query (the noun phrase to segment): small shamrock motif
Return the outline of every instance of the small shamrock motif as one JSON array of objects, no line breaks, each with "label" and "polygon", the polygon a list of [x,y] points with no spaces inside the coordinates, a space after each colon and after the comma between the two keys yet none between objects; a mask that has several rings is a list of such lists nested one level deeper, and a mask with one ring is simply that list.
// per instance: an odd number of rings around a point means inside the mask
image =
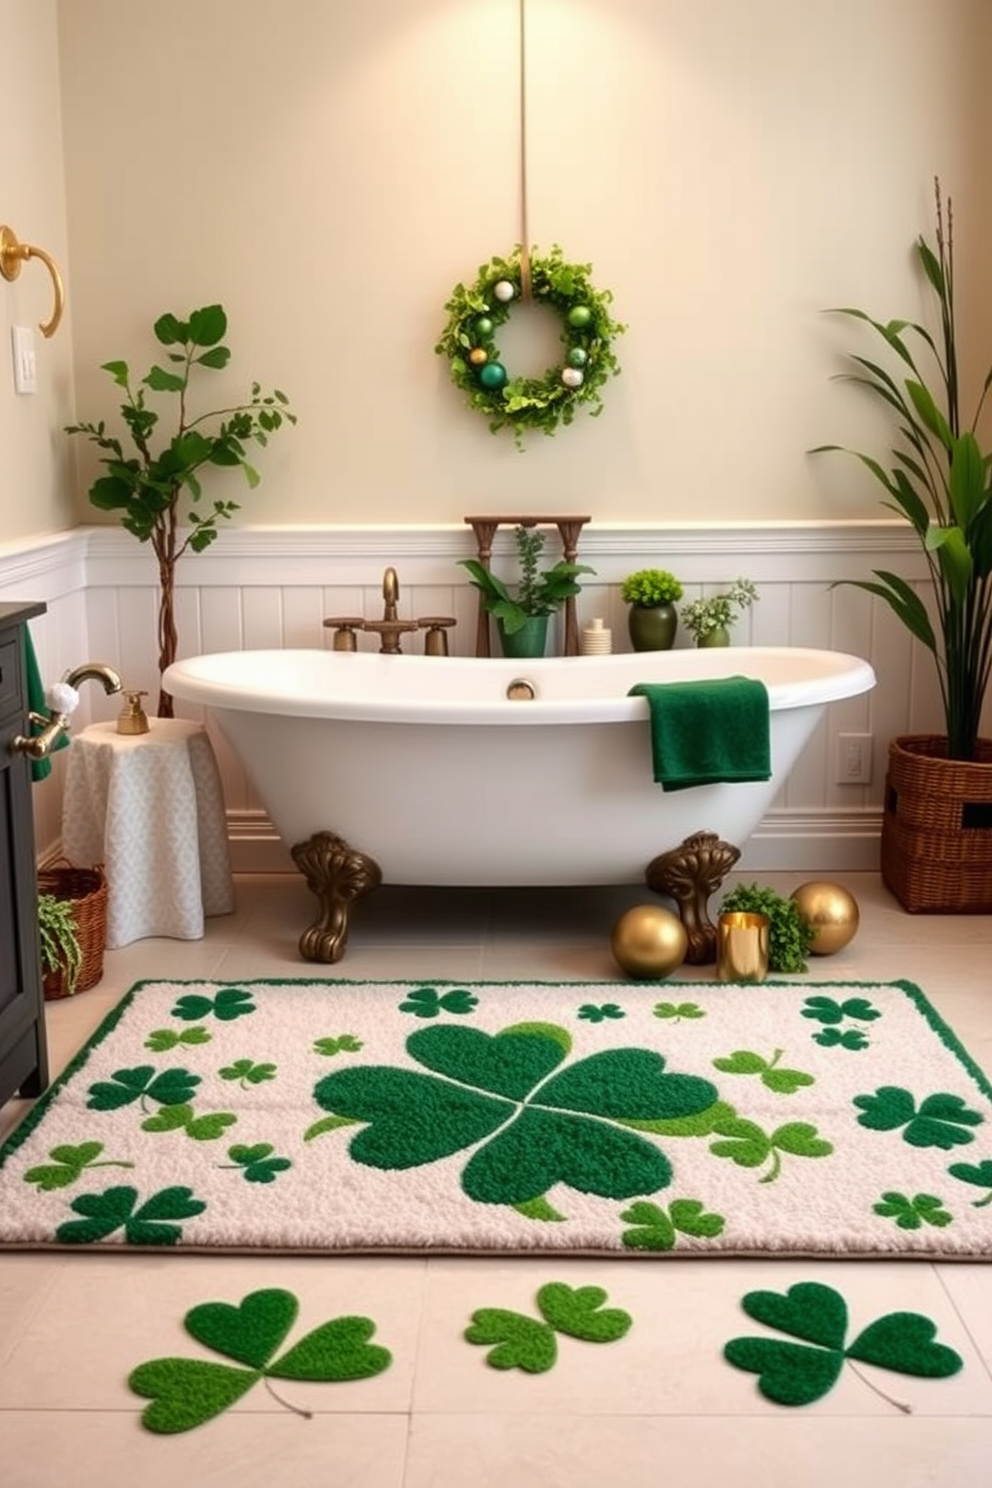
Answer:
[{"label": "small shamrock motif", "polygon": [[252,1146],[237,1144],[229,1148],[228,1153],[231,1163],[219,1165],[225,1168],[240,1169],[245,1179],[249,1182],[269,1184],[274,1181],[278,1173],[289,1169],[293,1165],[288,1158],[271,1156],[275,1150],[271,1143],[259,1143]]},{"label": "small shamrock motif", "polygon": [[230,1066],[223,1067],[218,1071],[220,1078],[229,1081],[237,1081],[243,1090],[252,1085],[257,1085],[276,1078],[277,1065],[270,1063],[255,1063],[250,1059],[244,1058],[236,1061]]},{"label": "small shamrock motif", "polygon": [[[937,1329],[932,1320],[921,1314],[902,1312],[889,1313],[864,1328],[850,1345],[844,1346],[848,1327],[848,1307],[842,1295],[829,1286],[813,1282],[793,1284],[784,1295],[768,1291],[754,1291],[743,1296],[742,1307],[751,1319],[803,1341],[799,1343],[768,1337],[733,1338],[724,1346],[724,1356],[734,1367],[759,1375],[758,1389],[766,1398],[786,1406],[808,1405],[822,1398],[836,1385],[846,1361],[857,1375],[855,1360],[920,1378],[946,1378],[960,1371],[964,1362],[954,1350],[935,1341]],[[890,1402],[907,1413],[910,1408],[885,1396]]]},{"label": "small shamrock motif", "polygon": [[801,1016],[818,1021],[826,1025],[837,1024],[848,1018],[869,1022],[877,1019],[882,1015],[866,998],[858,997],[850,998],[841,1003],[825,995],[815,995],[805,1000]]},{"label": "small shamrock motif", "polygon": [[229,1021],[255,1012],[255,1006],[250,992],[242,988],[227,986],[221,988],[213,997],[202,994],[183,994],[172,1011],[172,1016],[185,1021],[193,1022],[212,1015],[221,1021]]},{"label": "small shamrock motif", "polygon": [[104,1148],[103,1143],[93,1141],[75,1145],[62,1145],[51,1148],[48,1154],[53,1164],[33,1167],[25,1172],[23,1181],[36,1184],[40,1191],[52,1191],[69,1186],[77,1181],[84,1172],[94,1168],[111,1166],[129,1169],[135,1167],[132,1162],[108,1159],[97,1161]]},{"label": "small shamrock motif", "polygon": [[824,1048],[836,1047],[856,1051],[869,1047],[870,1042],[863,1029],[853,1028],[842,1030],[836,1026],[846,1019],[853,1019],[862,1022],[872,1022],[882,1015],[865,997],[849,998],[840,1002],[823,994],[806,998],[801,1016],[828,1025],[812,1035],[814,1041]]},{"label": "small shamrock motif", "polygon": [[545,1373],[553,1367],[557,1359],[557,1333],[591,1343],[615,1342],[627,1334],[633,1321],[629,1314],[619,1309],[604,1308],[608,1293],[596,1286],[574,1288],[564,1283],[552,1282],[542,1287],[537,1294],[537,1303],[543,1322],[509,1309],[483,1308],[475,1311],[464,1335],[468,1342],[490,1347],[486,1360],[490,1367],[503,1370],[515,1368],[530,1374]]},{"label": "small shamrock motif", "polygon": [[698,1004],[691,1002],[674,1003],[670,1002],[660,1002],[653,1008],[653,1015],[660,1019],[666,1019],[674,1021],[700,1019],[706,1016],[705,1012]]},{"label": "small shamrock motif", "polygon": [[478,998],[465,988],[456,988],[440,994],[435,987],[424,986],[412,991],[404,1002],[399,1005],[399,1011],[411,1013],[418,1018],[429,1019],[436,1018],[443,1012],[456,1015],[465,1015],[471,1013],[478,1004]]},{"label": "small shamrock motif", "polygon": [[714,1059],[712,1065],[723,1072],[738,1075],[760,1075],[761,1083],[776,1094],[793,1094],[798,1089],[816,1083],[813,1076],[798,1070],[778,1067],[778,1062],[784,1051],[776,1048],[770,1061],[757,1053],[745,1050],[736,1050],[728,1057]]},{"label": "small shamrock motif", "polygon": [[82,1218],[63,1223],[56,1231],[56,1241],[65,1244],[94,1244],[106,1239],[119,1229],[123,1229],[126,1243],[135,1246],[174,1245],[183,1237],[179,1221],[200,1215],[208,1206],[193,1196],[192,1190],[184,1186],[174,1186],[158,1191],[140,1205],[138,1190],[131,1186],[119,1186],[98,1193],[80,1195],[69,1207]]},{"label": "small shamrock motif", "polygon": [[199,1026],[176,1031],[169,1029],[154,1030],[145,1042],[145,1047],[155,1052],[167,1052],[177,1047],[202,1045],[210,1042],[212,1036],[206,1028]]},{"label": "small shamrock motif", "polygon": [[833,1145],[819,1136],[815,1126],[802,1122],[787,1123],[768,1134],[754,1122],[743,1118],[733,1117],[717,1123],[712,1130],[723,1139],[711,1144],[710,1150],[715,1156],[728,1158],[740,1167],[757,1168],[770,1159],[771,1167],[758,1181],[765,1184],[775,1181],[779,1175],[782,1153],[803,1157],[816,1158],[828,1156],[833,1152]]},{"label": "small shamrock motif", "polygon": [[299,1302],[292,1293],[279,1289],[266,1289],[247,1294],[238,1306],[214,1301],[193,1307],[184,1317],[185,1330],[198,1342],[233,1361],[234,1365],[196,1359],[166,1358],[144,1362],[131,1371],[128,1382],[133,1392],[152,1401],[141,1414],[144,1427],[158,1433],[175,1435],[215,1419],[261,1381],[278,1402],[306,1418],[311,1414],[283,1401],[270,1386],[271,1378],[324,1383],[368,1379],[388,1368],[393,1358],[387,1349],[370,1341],[376,1331],[373,1320],[360,1316],[343,1316],[321,1324],[275,1359],[299,1313]]},{"label": "small shamrock motif", "polygon": [[916,1147],[937,1147],[947,1151],[955,1145],[964,1145],[974,1141],[974,1133],[966,1129],[983,1124],[983,1115],[969,1108],[961,1097],[954,1094],[938,1093],[926,1097],[917,1107],[912,1093],[902,1087],[882,1086],[870,1095],[861,1095],[854,1098],[854,1105],[863,1113],[857,1117],[859,1124],[871,1130],[891,1132],[903,1127],[903,1140]]},{"label": "small shamrock motif", "polygon": [[943,1201],[934,1195],[919,1193],[911,1198],[899,1191],[887,1191],[882,1194],[879,1202],[873,1205],[873,1212],[884,1218],[893,1218],[898,1227],[905,1230],[917,1230],[924,1224],[940,1228],[952,1223],[952,1215],[943,1208]]},{"label": "small shamrock motif", "polygon": [[985,1207],[992,1204],[992,1160],[987,1159],[975,1165],[963,1163],[952,1164],[948,1170],[951,1175],[966,1183],[990,1190],[982,1199],[972,1201],[972,1207]]},{"label": "small shamrock motif", "polygon": [[676,1248],[678,1233],[697,1238],[714,1238],[722,1233],[726,1222],[723,1216],[705,1211],[703,1204],[696,1200],[680,1199],[672,1201],[667,1210],[650,1201],[639,1201],[622,1212],[620,1219],[633,1228],[624,1231],[621,1237],[624,1246],[631,1249],[650,1251],[666,1251]]},{"label": "small shamrock motif", "polygon": [[577,1017],[593,1023],[598,1023],[608,1019],[623,1019],[627,1014],[615,1003],[606,1003],[601,1005],[585,1004],[578,1009]]},{"label": "small shamrock motif", "polygon": [[832,1027],[822,1029],[813,1035],[813,1040],[823,1047],[842,1047],[849,1050],[856,1051],[869,1047],[870,1042],[863,1031],[857,1028],[842,1030]]},{"label": "small shamrock motif", "polygon": [[188,1137],[200,1141],[215,1140],[222,1136],[226,1128],[236,1123],[238,1117],[232,1112],[214,1112],[197,1115],[192,1105],[185,1103],[179,1105],[163,1107],[156,1115],[147,1118],[141,1125],[141,1130],[155,1134],[183,1130]]},{"label": "small shamrock motif", "polygon": [[117,1110],[140,1100],[143,1110],[147,1110],[146,1099],[151,1098],[163,1106],[187,1102],[201,1081],[201,1077],[181,1069],[170,1069],[158,1073],[152,1064],[113,1071],[110,1081],[98,1082],[91,1086],[88,1092],[87,1108],[99,1111]]},{"label": "small shamrock motif", "polygon": [[333,1056],[341,1052],[359,1052],[363,1046],[363,1041],[350,1034],[344,1034],[337,1037],[325,1037],[315,1040],[313,1047],[314,1052],[328,1056]]}]

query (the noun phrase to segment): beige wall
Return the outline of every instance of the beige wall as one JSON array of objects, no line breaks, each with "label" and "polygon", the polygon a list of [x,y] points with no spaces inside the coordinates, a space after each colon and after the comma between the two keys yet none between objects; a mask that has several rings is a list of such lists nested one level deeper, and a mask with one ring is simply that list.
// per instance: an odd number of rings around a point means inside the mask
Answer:
[{"label": "beige wall", "polygon": [[[135,6],[132,0],[58,0],[72,331],[79,416],[113,418],[118,400],[98,364],[121,355],[143,372],[155,355],[149,327],[158,314],[221,299],[231,316],[232,394],[255,378],[289,391],[301,423],[258,457],[263,480],[239,516],[257,524],[455,522],[473,510],[585,511],[602,521],[845,519],[879,514],[875,491],[842,462],[810,464],[803,451],[817,441],[866,439],[875,427],[855,393],[828,383],[852,334],[819,313],[826,304],[859,303],[883,316],[921,313],[909,250],[918,231],[929,231],[933,174],[954,194],[970,325],[991,329],[989,295],[977,270],[991,216],[979,132],[987,130],[983,89],[966,85],[990,32],[986,0],[835,0],[828,7],[787,0],[527,0],[529,239],[594,265],[594,282],[615,292],[615,314],[631,328],[617,345],[624,372],[607,390],[605,411],[519,453],[463,406],[433,348],[452,286],[519,239],[518,0],[367,0],[353,7],[322,0],[180,0]],[[0,3],[7,26],[0,79],[24,88],[33,68],[51,95],[56,59],[49,37],[52,5]],[[23,226],[62,243],[59,185],[39,184],[59,146],[24,130]],[[27,530],[56,525],[62,415],[53,409],[38,439],[21,430],[14,473],[48,489],[45,515]],[[27,422],[0,360],[0,420]],[[23,531],[23,515],[4,497],[0,538]],[[238,499],[243,486],[225,476],[216,492]],[[81,447],[81,492],[95,470]],[[82,493],[77,518],[94,518]]]},{"label": "beige wall", "polygon": [[[49,340],[43,339],[37,323],[50,317],[54,294],[45,267],[32,259],[12,284],[0,279],[0,541],[72,526],[76,518],[69,487],[66,442],[59,432],[71,415],[71,319]],[[0,139],[0,225],[8,225],[21,241],[46,249],[65,269],[67,256],[55,0],[0,0],[0,98],[4,110]],[[13,387],[10,330],[16,325],[34,329],[38,391],[33,395],[17,395]]]}]

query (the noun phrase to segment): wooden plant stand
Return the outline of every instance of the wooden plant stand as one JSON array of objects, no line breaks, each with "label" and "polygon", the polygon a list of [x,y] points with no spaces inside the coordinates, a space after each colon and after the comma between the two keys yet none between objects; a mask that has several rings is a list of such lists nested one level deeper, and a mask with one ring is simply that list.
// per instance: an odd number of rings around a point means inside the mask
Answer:
[{"label": "wooden plant stand", "polygon": [[[587,516],[528,516],[494,515],[490,516],[465,516],[464,521],[472,528],[476,539],[478,560],[486,568],[490,568],[493,541],[500,526],[507,525],[529,528],[540,526],[555,526],[562,541],[563,557],[566,562],[577,562],[579,536],[583,528],[591,519]],[[565,626],[563,656],[576,656],[580,655],[579,634],[575,597],[565,600],[564,611]],[[489,618],[480,593],[478,612],[475,653],[478,658],[491,656]]]}]

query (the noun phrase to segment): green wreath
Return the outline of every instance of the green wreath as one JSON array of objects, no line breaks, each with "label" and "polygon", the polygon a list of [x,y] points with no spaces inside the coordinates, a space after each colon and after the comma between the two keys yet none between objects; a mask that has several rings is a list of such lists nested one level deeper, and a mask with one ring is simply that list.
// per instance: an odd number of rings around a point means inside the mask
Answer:
[{"label": "green wreath", "polygon": [[511,377],[500,359],[495,337],[521,296],[521,249],[518,244],[509,259],[496,257],[480,268],[477,280],[471,285],[458,284],[445,307],[450,318],[434,351],[448,359],[451,380],[466,393],[468,405],[486,415],[492,433],[510,427],[520,448],[524,431],[537,430],[552,436],[560,424],[571,424],[577,405],[590,405],[593,417],[602,411],[601,387],[621,371],[610,341],[627,328],[610,317],[611,291],[595,289],[588,277],[592,266],[566,263],[557,244],[547,255],[530,254],[530,290],[533,300],[549,307],[561,316],[564,353],[559,362],[539,378]]}]

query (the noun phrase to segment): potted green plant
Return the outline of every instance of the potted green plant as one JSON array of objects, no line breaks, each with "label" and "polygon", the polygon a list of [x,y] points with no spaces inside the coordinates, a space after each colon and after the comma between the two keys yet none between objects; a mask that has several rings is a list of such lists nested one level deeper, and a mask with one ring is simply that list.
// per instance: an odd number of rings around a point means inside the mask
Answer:
[{"label": "potted green plant", "polygon": [[558,611],[568,598],[576,596],[580,591],[577,575],[595,572],[588,565],[562,560],[542,572],[539,567],[546,540],[540,529],[519,525],[514,528],[514,537],[520,569],[520,580],[514,592],[478,559],[459,560],[482,596],[484,607],[496,620],[504,655],[530,657],[544,655],[549,615]]},{"label": "potted green plant", "polygon": [[915,244],[915,261],[936,301],[939,331],[902,319],[879,321],[859,309],[842,307],[837,312],[867,324],[882,343],[891,367],[854,353],[855,370],[844,378],[867,391],[894,414],[896,443],[887,451],[888,464],[871,455],[836,445],[819,446],[813,453],[838,450],[856,456],[884,490],[883,506],[905,518],[918,540],[929,576],[930,604],[907,579],[891,571],[875,571],[874,580],[846,580],[879,597],[934,659],[943,709],[945,733],[907,736],[891,740],[881,846],[882,877],[906,908],[913,910],[989,912],[992,902],[992,741],[980,737],[981,716],[992,668],[992,457],[980,444],[975,429],[992,380],[992,367],[981,382],[970,424],[962,411],[955,315],[952,202],[946,200],[946,221],[940,182],[935,180],[936,252],[922,235]]},{"label": "potted green plant", "polygon": [[[253,382],[249,400],[194,415],[187,400],[194,369],[219,371],[227,367],[231,351],[222,343],[228,324],[223,306],[216,304],[193,310],[185,321],[168,312],[154,322],[153,332],[176,371],[156,365],[134,386],[127,362],[111,361],[101,367],[126,394],[120,412],[131,450],[101,422],[83,422],[66,427],[68,435],[83,435],[106,453],[100,462],[108,472],[95,480],[88,493],[91,503],[100,510],[119,512],[122,526],[142,543],[150,541],[157,561],[160,593],[158,620],[159,675],[176,657],[178,640],[174,604],[176,565],[186,552],[200,553],[218,537],[218,524],[239,509],[239,502],[215,498],[206,512],[197,507],[203,493],[201,477],[212,468],[240,467],[251,489],[261,479],[246,455],[249,441],[264,447],[285,421],[296,424],[285,394],[277,389],[267,395]],[[146,400],[145,389],[176,399],[171,431],[153,451],[160,415]],[[158,716],[172,716],[172,697],[160,689]],[[188,499],[190,506],[182,513],[180,503]]]},{"label": "potted green plant", "polygon": [[54,980],[60,986],[59,995],[71,996],[76,990],[83,959],[71,900],[42,892],[37,895],[37,912],[42,972],[49,986]]},{"label": "potted green plant", "polygon": [[738,576],[727,591],[707,598],[701,598],[691,602],[682,610],[682,619],[687,629],[695,638],[697,647],[722,647],[731,644],[730,629],[740,617],[741,613],[758,599],[756,587],[750,580]]},{"label": "potted green plant", "polygon": [[670,572],[655,568],[645,568],[628,575],[621,583],[621,597],[630,607],[628,614],[628,633],[633,649],[638,652],[657,649],[666,650],[671,648],[677,632],[678,618],[675,602],[681,598],[684,591],[681,582]]}]

